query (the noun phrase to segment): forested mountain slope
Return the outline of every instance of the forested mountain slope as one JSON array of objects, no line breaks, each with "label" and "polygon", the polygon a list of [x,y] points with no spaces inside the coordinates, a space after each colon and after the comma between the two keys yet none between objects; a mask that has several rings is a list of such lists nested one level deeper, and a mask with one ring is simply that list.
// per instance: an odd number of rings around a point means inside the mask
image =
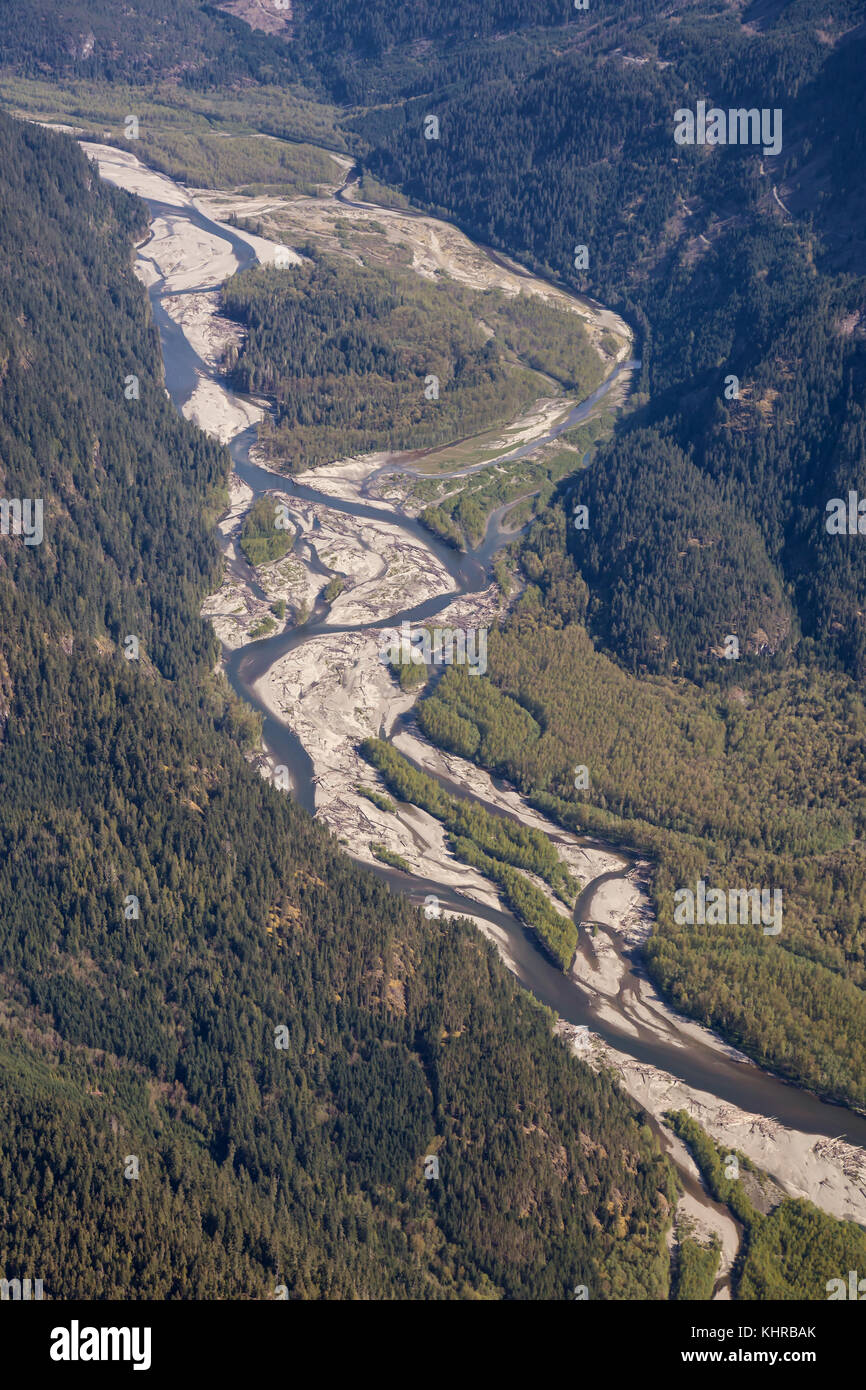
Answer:
[{"label": "forested mountain slope", "polygon": [[[786,653],[803,633],[817,646],[821,660],[861,676],[866,670],[863,600],[866,589],[866,553],[857,536],[827,535],[825,504],[862,480],[865,291],[863,279],[833,275],[838,264],[861,269],[851,168],[863,141],[863,105],[853,88],[866,63],[865,6],[842,2],[819,20],[807,6],[788,4],[759,25],[745,11],[645,19],[626,45],[613,44],[604,26],[587,25],[583,42],[534,65],[526,52],[522,72],[451,85],[413,101],[368,111],[356,123],[373,148],[365,159],[374,173],[453,217],[478,238],[530,259],[557,277],[617,305],[641,330],[647,405],[587,475],[575,500],[590,507],[591,527],[571,539],[572,553],[593,593],[588,616],[593,631],[635,669],[696,673],[719,663],[713,651],[730,631],[750,653]],[[673,138],[675,110],[694,106],[699,97],[721,106],[781,109],[783,140],[778,158],[764,158],[759,147],[678,145]],[[775,200],[789,179],[824,236],[817,240]],[[422,137],[426,111],[438,115],[439,139]],[[587,247],[588,267],[575,270],[575,246]],[[740,394],[725,395],[733,376]]]},{"label": "forested mountain slope", "polygon": [[255,31],[235,17],[201,0],[131,0],[120,13],[114,0],[63,0],[59,5],[43,0],[6,0],[0,10],[0,49],[3,66],[30,77],[69,76],[80,79],[150,84],[159,77],[168,77],[187,87],[206,89],[225,82],[281,83],[299,76],[293,50],[283,34],[272,35]]},{"label": "forested mountain slope", "polygon": [[[659,925],[648,950],[653,974],[675,1003],[784,1074],[851,1103],[865,1104],[864,1062],[863,677],[866,672],[866,553],[862,535],[827,531],[828,502],[866,493],[866,283],[857,211],[862,169],[866,5],[840,2],[821,12],[793,3],[646,15],[627,35],[591,13],[582,35],[554,54],[524,45],[519,58],[462,82],[456,56],[453,81],[405,103],[366,110],[355,122],[370,143],[367,167],[480,237],[619,307],[640,331],[643,376],[633,412],[560,497],[523,546],[519,564],[529,587],[501,637],[490,641],[488,678],[474,683],[450,671],[420,712],[428,734],[513,780],[566,822],[604,830],[654,851]],[[673,923],[673,890],[704,874],[711,885],[772,885],[784,890],[785,926],[778,940],[746,928],[712,931]],[[674,112],[701,99],[719,106],[782,109],[784,140],[775,158],[757,148],[680,146],[673,140]],[[431,110],[439,119],[439,140],[425,140],[422,119]],[[574,790],[577,765],[589,768],[589,791]],[[570,524],[577,505],[589,511],[585,529]],[[574,267],[575,246],[588,248],[587,268]]]},{"label": "forested mountain slope", "polygon": [[[475,931],[446,920],[430,923],[341,855],[327,833],[259,778],[240,752],[246,721],[212,674],[216,644],[197,609],[219,566],[211,525],[228,472],[228,456],[178,416],[163,394],[158,342],[131,267],[131,242],[146,226],[144,206],[100,183],[74,142],[0,117],[0,489],[7,499],[44,500],[42,543],[0,535],[0,899],[0,1061],[3,1120],[0,1131],[1,1268],[5,1277],[40,1277],[49,1297],[269,1297],[283,1283],[292,1296],[566,1297],[577,1282],[599,1295],[665,1296],[669,1263],[663,1240],[673,1179],[651,1136],[610,1081],[579,1065],[551,1035],[551,1018],[522,994]],[[439,1180],[424,1180],[424,1157],[438,1155]],[[140,639],[139,659],[126,660],[130,635]],[[127,399],[126,383],[135,375],[141,396]]]},{"label": "forested mountain slope", "polygon": [[[341,131],[371,172],[480,238],[617,307],[637,328],[644,370],[633,413],[533,529],[518,558],[525,591],[476,681],[449,671],[419,716],[429,735],[507,776],[561,820],[642,846],[653,854],[658,925],[648,948],[650,970],[675,1004],[783,1074],[845,1102],[866,1106],[866,875],[863,862],[866,555],[862,536],[826,532],[826,501],[866,487],[863,405],[866,296],[862,214],[864,3],[672,4],[459,6],[298,0],[290,37],[261,35],[193,0],[131,0],[123,34],[103,0],[69,4],[54,29],[42,0],[0,13],[5,71],[72,83],[71,114],[159,81],[181,108],[278,123],[275,97],[299,76],[325,100],[356,104]],[[667,1185],[647,1139],[606,1082],[573,1070],[475,935],[430,927],[334,854],[325,837],[253,777],[228,735],[243,737],[244,719],[208,677],[214,654],[194,611],[217,563],[208,533],[226,463],[169,410],[157,386],[158,354],[127,266],[134,205],[96,188],[72,150],[4,123],[3,431],[6,495],[46,489],[46,540],[37,548],[0,538],[3,889],[4,1069],[12,1080],[0,1180],[16,1218],[5,1270],[24,1274],[35,1249],[46,1277],[75,1292],[268,1293],[280,1277],[297,1294],[565,1294],[575,1281],[609,1294],[663,1291],[658,1191]],[[775,939],[746,928],[713,933],[673,922],[673,890],[704,875],[711,884],[782,887],[786,922]],[[698,102],[783,110],[782,152],[675,145],[674,111]],[[423,1183],[420,1161],[435,1150],[455,1182]],[[121,1181],[124,1156],[140,1152],[151,1184]],[[28,1195],[40,1183],[53,1220],[33,1228]],[[145,1231],[164,1229],[173,1255],[156,1265]],[[125,663],[118,646],[127,632],[142,636],[142,661]],[[126,374],[142,376],[141,401],[122,399]],[[141,919],[123,920],[126,894],[140,898]],[[590,511],[585,532],[569,525],[576,503]],[[589,791],[574,789],[575,766],[589,767]],[[289,1024],[286,1051],[273,1048],[274,1027]],[[439,139],[424,139],[426,115],[438,116]],[[722,655],[729,634],[739,637],[739,660]]]}]

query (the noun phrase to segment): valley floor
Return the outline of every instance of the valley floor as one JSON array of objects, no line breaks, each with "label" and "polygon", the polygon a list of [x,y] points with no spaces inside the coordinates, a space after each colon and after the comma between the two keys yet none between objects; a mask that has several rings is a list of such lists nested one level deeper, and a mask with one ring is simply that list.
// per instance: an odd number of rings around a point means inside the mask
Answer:
[{"label": "valley floor", "polygon": [[[455,595],[434,619],[440,626],[485,627],[494,622],[503,602],[496,584],[462,596],[433,548],[395,525],[393,507],[361,491],[384,460],[376,455],[333,463],[296,480],[319,493],[317,502],[301,498],[275,473],[272,491],[288,508],[297,539],[290,555],[246,574],[237,540],[254,492],[233,476],[230,509],[221,522],[227,557],[223,585],[203,607],[228,653],[246,645],[274,601],[282,598],[296,615],[313,610],[330,573],[344,576],[346,586],[327,611],[327,627],[349,631],[321,631],[280,656],[255,684],[263,705],[296,733],[312,762],[316,811],[356,859],[375,865],[374,843],[401,857],[418,876],[457,890],[480,906],[476,922],[510,964],[507,934],[484,916],[484,909],[505,910],[492,883],[452,856],[440,821],[402,802],[393,812],[381,810],[357,791],[359,784],[385,789],[355,748],[366,736],[393,736],[394,746],[423,768],[548,835],[572,872],[585,884],[615,870],[620,874],[597,885],[584,914],[596,933],[583,932],[570,977],[602,1019],[640,1036],[654,1035],[685,1049],[698,1045],[745,1064],[722,1040],[670,1010],[629,958],[653,926],[650,905],[642,884],[647,865],[628,862],[615,848],[567,834],[473,764],[436,749],[410,727],[394,727],[417,697],[398,688],[380,657],[383,621],[438,595]],[[266,408],[233,396],[218,379],[219,361],[239,329],[220,315],[219,287],[238,264],[228,241],[190,219],[198,211],[212,218],[240,208],[233,194],[195,195],[108,146],[85,146],[105,178],[170,208],[154,217],[152,238],[140,248],[137,270],[145,285],[161,285],[162,303],[202,361],[200,380],[183,406],[184,413],[225,443],[249,427]],[[591,1030],[560,1021],[559,1029],[576,1053],[595,1066],[613,1067],[624,1089],[659,1122],[669,1109],[686,1108],[719,1143],[744,1153],[792,1195],[808,1197],[827,1212],[866,1224],[866,1154],[843,1140],[789,1129],[770,1117],[748,1113],[612,1046]],[[375,209],[375,217],[413,244],[419,274],[441,267],[472,282],[526,290],[526,273],[488,260],[452,227],[387,209]],[[685,1194],[680,1209],[721,1235],[725,1274],[736,1254],[736,1225],[710,1201]],[[298,198],[276,210],[297,233],[326,225],[336,205],[324,199]],[[664,1130],[670,1153],[693,1187],[698,1172],[679,1140]],[[599,307],[590,311],[599,330],[625,331],[621,358],[631,346],[623,322]],[[381,523],[330,507],[328,499],[380,507]],[[281,250],[276,243],[241,232],[260,260],[271,264]],[[246,215],[274,213],[273,198],[259,209],[243,199]],[[546,412],[539,411],[540,430],[549,424]],[[353,215],[340,203],[337,216]]]}]

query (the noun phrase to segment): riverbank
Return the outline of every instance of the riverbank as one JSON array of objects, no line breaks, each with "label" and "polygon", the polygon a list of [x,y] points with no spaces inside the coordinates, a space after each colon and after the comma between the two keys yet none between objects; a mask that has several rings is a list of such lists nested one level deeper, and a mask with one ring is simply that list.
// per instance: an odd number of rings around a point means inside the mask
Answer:
[{"label": "riverbank", "polygon": [[[590,1033],[560,1022],[557,1029],[579,1057],[596,1067],[610,1067],[632,1098],[662,1123],[666,1111],[686,1109],[716,1141],[730,1151],[739,1151],[771,1176],[788,1196],[808,1199],[833,1216],[866,1225],[866,1153],[839,1137],[809,1135],[799,1132],[765,1116],[753,1114],[686,1085],[671,1074],[639,1062]],[[844,1111],[840,1111],[840,1128],[844,1123]]]},{"label": "riverbank", "polygon": [[[521,979],[526,971],[514,952],[519,939],[500,924],[508,917],[490,883],[449,855],[441,825],[413,807],[384,812],[357,792],[358,784],[376,785],[372,771],[353,750],[361,737],[393,730],[415,700],[397,687],[379,659],[382,625],[403,609],[445,597],[436,620],[443,625],[482,626],[496,619],[499,591],[480,583],[475,593],[457,594],[453,575],[432,546],[408,533],[386,503],[365,500],[382,521],[340,510],[340,503],[356,502],[378,458],[332,465],[304,478],[319,496],[302,499],[275,474],[266,485],[289,503],[299,536],[291,558],[297,571],[280,561],[251,575],[243,569],[236,534],[256,490],[237,477],[223,531],[227,546],[227,578],[221,591],[204,605],[227,649],[247,649],[251,633],[276,596],[311,607],[332,573],[339,571],[348,583],[327,616],[330,627],[352,626],[349,632],[298,632],[297,643],[255,679],[253,688],[267,709],[296,733],[312,762],[316,808],[353,855],[376,866],[371,844],[383,844],[407,860],[419,876],[478,904],[478,915],[469,913]],[[630,1030],[644,1051],[663,1040],[672,1055],[703,1051],[719,1062],[757,1072],[719,1039],[669,1011],[635,970],[628,954],[651,928],[649,904],[640,884],[641,864],[629,864],[614,848],[571,836],[527,806],[513,789],[497,787],[482,769],[434,749],[409,728],[395,731],[395,746],[526,823],[542,826],[583,883],[614,873],[589,899],[584,919],[596,922],[596,936],[584,932],[567,985],[593,1009],[600,1024],[615,1021],[624,1045],[616,1048],[592,1029],[580,1033],[590,1064],[613,1066],[628,1094],[657,1118],[679,1105],[693,1113],[720,1142],[743,1151],[793,1194],[805,1195],[831,1213],[866,1222],[866,1183],[862,1151],[829,1137],[815,1136],[730,1104],[625,1051]],[[197,208],[180,189],[157,248],[142,247],[140,272],[154,295],[193,289],[199,306],[173,305],[177,323],[199,360],[199,385],[180,401],[186,414],[201,385],[196,418],[219,438],[234,438],[249,426],[251,408],[214,380],[221,343],[216,282],[230,254],[234,269],[240,263],[228,233],[194,224]],[[143,176],[127,158],[109,163],[115,181]],[[166,203],[165,179],[161,181],[153,199]],[[208,244],[214,252],[215,264],[206,263]],[[225,247],[201,240],[201,231]],[[845,1126],[846,1112],[839,1110],[839,1129]]]}]

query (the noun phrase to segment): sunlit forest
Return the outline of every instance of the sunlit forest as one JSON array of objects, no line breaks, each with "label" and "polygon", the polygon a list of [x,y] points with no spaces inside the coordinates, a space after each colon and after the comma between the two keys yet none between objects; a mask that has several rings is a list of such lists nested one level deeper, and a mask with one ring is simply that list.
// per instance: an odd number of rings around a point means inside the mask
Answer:
[{"label": "sunlit forest", "polygon": [[[561,821],[652,852],[658,924],[646,951],[652,976],[673,1003],[780,1073],[842,1101],[866,1102],[863,948],[866,907],[862,850],[866,557],[859,534],[828,533],[827,501],[864,488],[864,260],[855,227],[842,216],[853,187],[841,131],[862,138],[862,5],[836,4],[819,38],[809,6],[794,2],[754,27],[734,16],[693,12],[675,25],[649,13],[631,30],[624,5],[615,37],[604,25],[533,70],[525,45],[472,83],[455,82],[436,104],[440,141],[412,138],[424,99],[360,116],[371,172],[457,220],[466,231],[617,307],[637,329],[643,370],[629,411],[586,468],[563,480],[512,562],[522,597],[489,647],[487,677],[473,684],[449,670],[418,714],[427,735],[504,776]],[[786,142],[771,172],[751,150],[677,147],[670,136],[672,111],[708,89],[720,104],[784,105]],[[777,940],[737,927],[720,934],[672,923],[672,892],[704,875],[711,884],[762,885],[784,891],[784,928]],[[588,268],[576,273],[571,254],[576,241],[590,247]],[[503,146],[526,154],[518,169],[496,160]],[[590,788],[574,790],[574,766],[589,768]],[[570,525],[576,505],[588,508],[585,530]]]},{"label": "sunlit forest", "polygon": [[444,277],[433,284],[407,271],[387,271],[328,256],[307,245],[303,265],[279,270],[258,268],[235,275],[225,284],[224,311],[244,325],[245,341],[229,360],[230,381],[240,391],[276,399],[275,416],[267,415],[258,430],[264,456],[298,471],[354,454],[441,444],[511,420],[537,397],[565,389],[589,393],[602,379],[602,364],[578,315],[534,301],[512,303],[499,293],[478,294]]},{"label": "sunlit forest", "polygon": [[[862,535],[827,532],[827,500],[866,493],[866,252],[864,0],[678,8],[672,17],[647,0],[576,11],[559,0],[295,2],[291,36],[262,33],[198,0],[129,0],[121,24],[111,0],[8,0],[0,9],[0,73],[4,106],[81,122],[121,144],[126,110],[154,118],[147,146],[158,166],[197,182],[309,192],[330,168],[316,142],[359,159],[364,196],[436,212],[485,244],[616,310],[634,327],[641,366],[626,414],[601,432],[585,470],[552,459],[527,473],[529,533],[495,567],[513,609],[489,639],[486,677],[449,668],[416,710],[425,735],[507,779],[554,820],[648,854],[656,919],[645,963],[667,1001],[787,1079],[847,1105],[866,1106],[866,707],[866,553]],[[102,185],[73,142],[0,118],[0,490],[45,501],[43,544],[0,535],[0,1202],[0,1268],[8,1279],[40,1271],[50,1297],[267,1298],[283,1283],[293,1298],[567,1298],[579,1283],[595,1298],[708,1298],[718,1251],[686,1236],[672,1267],[665,1241],[678,1191],[650,1128],[609,1077],[578,1062],[552,1035],[553,1016],[530,1000],[468,923],[424,920],[250,767],[260,726],[214,673],[218,647],[198,608],[220,581],[214,523],[224,508],[230,459],[165,401],[158,344],[131,258],[147,222],[145,206]],[[292,273],[252,270],[229,283],[225,304],[248,332],[230,380],[277,401],[261,446],[301,468],[361,450],[424,447],[514,416],[549,374],[565,390],[592,389],[600,365],[545,318],[500,317],[502,348],[485,340],[469,293],[316,256]],[[747,1235],[733,1281],[736,1298],[825,1298],[825,1280],[866,1264],[862,1232],[792,1198],[759,1211],[751,1179],[727,1179],[716,1144],[683,1115],[669,1119]],[[527,868],[571,894],[541,848],[458,808],[380,749],[375,757],[392,794],[435,809],[457,854],[486,873],[563,964],[574,927],[524,875]],[[785,110],[783,152],[675,146],[671,115],[698,99]],[[784,894],[782,934],[676,925],[672,894],[702,877],[712,886],[764,884]],[[432,484],[424,521],[458,548],[477,541],[490,507],[512,495],[500,480],[481,476],[445,502]],[[251,559],[284,547],[256,512],[242,538]],[[260,132],[298,141],[291,155],[255,149]]]},{"label": "sunlit forest", "polygon": [[508,904],[537,935],[541,944],[565,970],[570,965],[577,943],[577,928],[571,916],[565,916],[520,870],[528,870],[544,880],[566,907],[573,908],[579,885],[563,865],[547,835],[511,819],[494,815],[479,804],[448,796],[433,778],[418,770],[384,740],[368,738],[360,747],[361,754],[377,769],[390,790],[400,799],[418,806],[441,821],[447,829],[449,846],[459,860],[476,867],[499,885]]},{"label": "sunlit forest", "polygon": [[[805,1199],[786,1198],[780,1192],[766,1200],[764,1175],[742,1155],[726,1154],[685,1111],[676,1111],[666,1116],[673,1130],[686,1142],[714,1198],[725,1203],[742,1227],[743,1239],[733,1270],[734,1294],[738,1298],[761,1301],[826,1300],[833,1280],[848,1280],[848,1271],[866,1265],[866,1231],[852,1222],[838,1222]],[[701,1278],[709,1266],[708,1253],[690,1250],[687,1256],[687,1275],[693,1287],[692,1297],[701,1296]],[[732,1176],[731,1158],[735,1158],[737,1176]]]},{"label": "sunlit forest", "polygon": [[[552,1033],[552,1017],[520,990],[473,928],[444,918],[432,923],[341,854],[331,836],[257,775],[242,753],[258,737],[255,722],[214,674],[216,642],[197,610],[219,575],[213,522],[224,504],[229,456],[176,414],[163,391],[158,341],[132,267],[132,244],[145,226],[145,206],[99,182],[74,142],[0,116],[0,486],[5,496],[44,499],[43,544],[0,536],[0,1074],[0,1199],[4,1211],[0,1255],[4,1278],[41,1276],[47,1298],[269,1298],[283,1284],[292,1298],[566,1298],[578,1282],[598,1297],[666,1297],[670,1267],[664,1242],[675,1180],[650,1131],[612,1082],[573,1059]],[[438,1155],[440,1179],[424,1180],[424,1158]],[[140,398],[125,399],[127,375],[139,376]]]}]

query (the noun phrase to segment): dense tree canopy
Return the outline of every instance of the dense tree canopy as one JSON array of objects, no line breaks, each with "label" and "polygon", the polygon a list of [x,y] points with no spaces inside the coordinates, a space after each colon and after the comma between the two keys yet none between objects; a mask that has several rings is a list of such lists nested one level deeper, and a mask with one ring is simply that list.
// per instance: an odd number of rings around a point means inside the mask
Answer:
[{"label": "dense tree canopy", "polygon": [[[552,1018],[525,995],[472,928],[443,918],[432,924],[341,854],[331,836],[257,775],[240,750],[256,729],[214,674],[215,640],[197,610],[219,573],[213,526],[228,476],[229,456],[177,415],[163,393],[158,341],[131,264],[131,242],[144,228],[144,205],[101,184],[74,142],[0,116],[0,489],[6,498],[44,500],[44,539],[0,534],[0,1179],[2,1276],[43,1279],[47,1298],[271,1297],[280,1283],[295,1297],[567,1297],[577,1282],[603,1297],[665,1297],[672,1172],[635,1111],[608,1078],[592,1074],[552,1036]],[[425,1181],[424,1158],[438,1155],[440,1179]]]}]

